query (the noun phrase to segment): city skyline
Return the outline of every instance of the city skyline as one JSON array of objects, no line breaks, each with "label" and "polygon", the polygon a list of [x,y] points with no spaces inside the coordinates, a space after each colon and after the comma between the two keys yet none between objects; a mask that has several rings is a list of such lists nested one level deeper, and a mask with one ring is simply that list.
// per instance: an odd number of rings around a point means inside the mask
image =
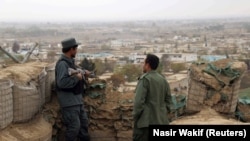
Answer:
[{"label": "city skyline", "polygon": [[139,20],[156,20],[179,19],[196,19],[213,18],[236,17],[245,17],[250,16],[250,1],[246,0],[208,0],[204,1],[198,0],[135,0],[104,0],[106,1],[98,0],[49,0],[38,1],[28,0],[0,0],[0,22],[58,22],[56,21],[64,22],[68,22],[95,21],[116,21]]}]

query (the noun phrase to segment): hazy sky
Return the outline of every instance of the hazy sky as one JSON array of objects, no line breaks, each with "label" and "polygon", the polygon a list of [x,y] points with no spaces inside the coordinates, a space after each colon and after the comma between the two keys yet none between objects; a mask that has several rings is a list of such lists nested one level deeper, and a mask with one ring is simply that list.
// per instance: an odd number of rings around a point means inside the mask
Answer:
[{"label": "hazy sky", "polygon": [[215,17],[227,17],[250,16],[250,0],[0,0],[0,21],[40,21],[44,22],[61,21],[99,21],[106,20],[104,21],[115,20],[137,20],[160,19],[200,18]]}]

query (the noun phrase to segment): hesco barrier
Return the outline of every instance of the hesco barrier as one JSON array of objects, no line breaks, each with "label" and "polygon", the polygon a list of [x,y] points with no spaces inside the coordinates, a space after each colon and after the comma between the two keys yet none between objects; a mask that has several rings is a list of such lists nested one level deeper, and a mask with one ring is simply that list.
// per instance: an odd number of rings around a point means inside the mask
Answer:
[{"label": "hesco barrier", "polygon": [[35,85],[35,83],[30,82],[30,83],[26,85],[15,83],[13,87],[13,113],[14,117],[13,118],[13,122],[16,123],[25,122],[31,119],[38,112],[41,105],[41,97]]},{"label": "hesco barrier", "polygon": [[41,111],[46,102],[46,97],[50,97],[51,93],[46,94],[47,83],[51,84],[54,80],[52,72],[51,71],[50,78],[48,78],[46,69],[48,64],[41,62],[31,62],[23,64],[14,64],[0,70],[0,141],[21,140],[26,141],[30,140],[35,141],[51,141],[52,137],[52,126],[46,121],[43,118],[38,121],[37,116],[41,115]]},{"label": "hesco barrier", "polygon": [[45,81],[45,103],[49,102],[51,99],[52,90],[55,79],[55,63],[51,64],[45,68],[45,69],[47,73]]},{"label": "hesco barrier", "polygon": [[2,129],[6,127],[11,123],[12,123],[13,119],[13,102],[12,89],[13,83],[9,80],[0,80],[0,129]]},{"label": "hesco barrier", "polygon": [[37,81],[38,86],[37,86],[39,94],[40,94],[41,100],[41,104],[39,105],[43,106],[45,104],[45,100],[46,96],[45,97],[46,93],[45,95],[46,91],[46,81],[47,73],[45,69],[45,67],[38,76],[38,83]]},{"label": "hesco barrier", "polygon": [[223,59],[214,62],[208,63],[194,63],[190,66],[189,73],[189,83],[188,90],[187,105],[186,110],[191,113],[200,111],[203,105],[211,107],[218,112],[226,114],[234,114],[237,105],[240,85],[241,80],[243,75],[247,69],[247,65],[243,62],[241,62],[229,59]]},{"label": "hesco barrier", "polygon": [[236,112],[236,117],[240,120],[244,122],[250,122],[250,96],[243,96],[245,97],[240,97],[237,105]]}]

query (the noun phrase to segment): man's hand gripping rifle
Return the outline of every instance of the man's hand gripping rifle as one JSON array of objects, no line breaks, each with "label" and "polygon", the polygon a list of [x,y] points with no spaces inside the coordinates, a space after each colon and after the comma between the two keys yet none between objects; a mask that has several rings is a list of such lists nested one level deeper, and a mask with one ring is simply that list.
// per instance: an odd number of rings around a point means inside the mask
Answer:
[{"label": "man's hand gripping rifle", "polygon": [[95,78],[96,76],[94,71],[83,70],[79,68],[75,69],[71,68],[68,68],[68,72],[70,76],[76,75],[80,73],[81,73],[82,77],[82,79],[84,86],[85,91],[88,87],[89,83],[88,78]]}]

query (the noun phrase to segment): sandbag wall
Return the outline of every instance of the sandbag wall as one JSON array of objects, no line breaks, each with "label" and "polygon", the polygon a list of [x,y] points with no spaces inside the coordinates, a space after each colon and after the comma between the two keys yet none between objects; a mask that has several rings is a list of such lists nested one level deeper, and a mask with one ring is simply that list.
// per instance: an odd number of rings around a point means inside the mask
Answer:
[{"label": "sandbag wall", "polygon": [[132,118],[133,100],[134,96],[133,92],[127,93],[121,93],[114,89],[112,85],[103,80],[95,80],[91,81],[87,95],[84,96],[84,101],[85,107],[89,117],[90,122],[89,127],[90,136],[92,141],[132,141],[132,136],[133,122]]},{"label": "sandbag wall", "polygon": [[223,59],[214,62],[206,63],[194,63],[190,66],[189,71],[188,80],[189,78],[188,89],[188,95],[187,99],[186,112],[198,112],[202,109],[204,105],[212,108],[218,112],[226,114],[232,114],[235,112],[238,100],[239,91],[241,79],[243,75],[247,69],[246,63],[228,59]]}]

